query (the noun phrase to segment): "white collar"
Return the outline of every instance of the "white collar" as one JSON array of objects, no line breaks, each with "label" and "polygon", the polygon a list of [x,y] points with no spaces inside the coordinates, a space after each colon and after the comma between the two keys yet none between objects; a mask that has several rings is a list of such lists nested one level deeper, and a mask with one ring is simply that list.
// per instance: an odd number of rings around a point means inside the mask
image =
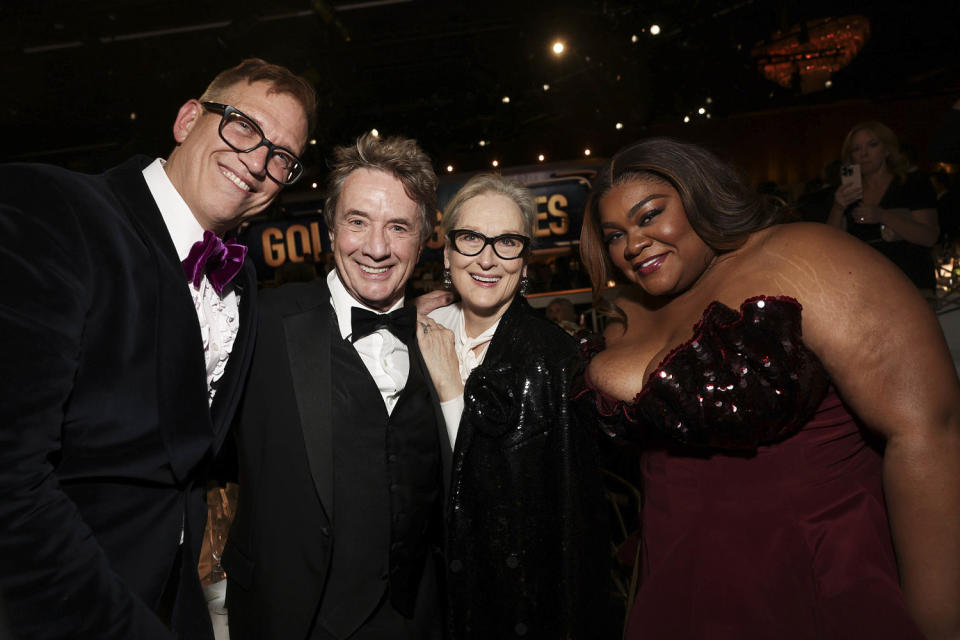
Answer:
[{"label": "white collar", "polygon": [[203,238],[204,230],[195,217],[187,204],[169,179],[164,169],[165,160],[158,158],[142,171],[146,183],[160,211],[166,227],[176,249],[179,258],[182,262],[188,255],[190,250],[195,243]]},{"label": "white collar", "polygon": [[[348,292],[339,277],[337,270],[332,269],[326,279],[331,298],[331,302],[337,317],[341,338],[346,339],[352,334],[351,319],[351,307],[358,307],[376,313],[382,313],[359,302]],[[402,307],[404,303],[404,298],[402,298],[386,312],[389,312]]]},{"label": "white collar", "polygon": [[503,316],[502,314],[494,323],[479,335],[472,338],[467,336],[465,329],[465,318],[463,310],[461,305],[460,312],[455,321],[454,333],[457,341],[465,353],[471,351],[478,346],[490,341],[495,333]]}]

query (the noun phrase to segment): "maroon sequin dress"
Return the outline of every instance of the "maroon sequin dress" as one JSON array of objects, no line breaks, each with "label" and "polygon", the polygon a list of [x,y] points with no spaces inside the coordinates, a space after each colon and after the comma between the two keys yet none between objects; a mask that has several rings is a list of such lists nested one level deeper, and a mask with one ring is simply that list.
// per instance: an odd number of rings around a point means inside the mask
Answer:
[{"label": "maroon sequin dress", "polygon": [[[922,638],[907,612],[900,588],[881,486],[881,455],[865,441],[859,426],[837,396],[820,361],[801,341],[801,305],[791,298],[759,297],[746,300],[738,311],[716,302],[708,306],[689,339],[666,357],[631,403],[610,399],[591,385],[588,369],[576,397],[590,405],[607,435],[640,444],[643,496],[641,582],[628,624],[628,639],[775,639]],[[584,343],[588,356],[604,348],[601,341]]]}]

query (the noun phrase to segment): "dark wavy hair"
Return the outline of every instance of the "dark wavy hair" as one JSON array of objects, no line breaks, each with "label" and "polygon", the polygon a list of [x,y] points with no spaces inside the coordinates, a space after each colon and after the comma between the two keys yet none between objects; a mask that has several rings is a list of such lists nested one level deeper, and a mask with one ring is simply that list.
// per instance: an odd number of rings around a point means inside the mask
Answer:
[{"label": "dark wavy hair", "polygon": [[623,277],[613,265],[604,242],[600,221],[599,201],[614,187],[632,180],[649,179],[658,180],[670,185],[677,191],[690,225],[700,238],[718,254],[741,247],[751,233],[781,222],[781,210],[776,207],[770,198],[762,197],[749,187],[733,168],[702,147],[668,138],[651,138],[629,146],[616,153],[594,179],[581,231],[580,249],[582,261],[592,281],[595,306],[605,312],[621,315],[601,298],[600,292],[610,280],[623,282]]}]

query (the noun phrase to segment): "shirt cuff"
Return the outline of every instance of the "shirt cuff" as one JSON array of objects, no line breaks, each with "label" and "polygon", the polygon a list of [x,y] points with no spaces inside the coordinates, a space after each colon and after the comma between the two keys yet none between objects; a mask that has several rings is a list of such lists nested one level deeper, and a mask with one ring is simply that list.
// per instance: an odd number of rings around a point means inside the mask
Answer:
[{"label": "shirt cuff", "polygon": [[465,406],[463,393],[458,396],[445,402],[440,403],[441,410],[443,415],[451,447],[454,448],[457,433],[461,417]]}]

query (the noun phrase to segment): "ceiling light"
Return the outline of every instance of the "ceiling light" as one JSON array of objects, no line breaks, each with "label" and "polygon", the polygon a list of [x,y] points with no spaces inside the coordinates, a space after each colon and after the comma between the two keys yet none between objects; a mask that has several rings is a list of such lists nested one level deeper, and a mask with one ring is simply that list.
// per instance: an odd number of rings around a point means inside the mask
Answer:
[{"label": "ceiling light", "polygon": [[650,26],[650,32],[652,35],[656,35],[660,34],[661,30],[660,26],[656,24],[654,24]]},{"label": "ceiling light", "polygon": [[624,125],[620,122],[617,122],[615,125],[615,129],[620,130],[622,130]]},{"label": "ceiling light", "polygon": [[499,163],[498,160],[493,160],[491,164],[492,164],[493,167],[498,167]]},{"label": "ceiling light", "polygon": [[589,148],[585,148],[584,150],[584,154],[585,156],[589,156],[591,155],[591,151]]},{"label": "ceiling light", "polygon": [[510,103],[510,97],[508,96],[503,96],[501,102],[502,100],[502,103],[506,104]]},{"label": "ceiling light", "polygon": [[379,137],[379,131],[375,128],[373,129],[371,129],[370,133],[375,137]]},{"label": "ceiling light", "polygon": [[684,116],[683,121],[685,123],[689,123],[690,121],[690,117],[688,116]]},{"label": "ceiling light", "polygon": [[545,83],[545,84],[542,85],[543,91],[549,91],[550,87],[550,85]]},{"label": "ceiling light", "polygon": [[631,36],[631,41],[632,43],[636,43],[638,40],[638,36],[635,34]]},{"label": "ceiling light", "polygon": [[451,173],[454,171],[454,167],[451,165],[447,165],[446,167],[446,171],[449,173]]},{"label": "ceiling light", "polygon": [[706,113],[706,109],[704,107],[700,107],[698,110],[698,114],[703,115]]},{"label": "ceiling light", "polygon": [[560,55],[565,51],[565,46],[563,42],[558,40],[554,42],[552,46],[552,50],[555,55]]},{"label": "ceiling light", "polygon": [[545,159],[545,155],[543,154],[539,154],[538,157],[538,161],[543,162]]}]

